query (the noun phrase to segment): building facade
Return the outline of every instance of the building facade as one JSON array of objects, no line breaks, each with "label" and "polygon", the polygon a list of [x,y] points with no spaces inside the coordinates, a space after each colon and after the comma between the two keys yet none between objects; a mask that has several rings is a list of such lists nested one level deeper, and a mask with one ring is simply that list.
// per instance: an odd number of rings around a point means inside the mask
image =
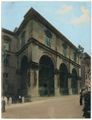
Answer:
[{"label": "building facade", "polygon": [[80,89],[81,84],[80,80],[81,74],[81,68],[80,66],[81,62],[80,58],[80,54],[77,47],[72,44],[68,39],[55,28],[44,18],[36,11],[32,8],[31,8],[24,17],[24,19],[18,29],[17,27],[14,32],[4,29],[2,29],[2,82],[2,94],[6,96],[12,96],[15,100],[15,97],[20,96],[25,96],[25,98],[29,97],[46,96],[57,96],[61,95],[78,94]]},{"label": "building facade", "polygon": [[85,52],[82,56],[81,67],[82,81],[81,79],[82,85],[81,83],[82,87],[84,87],[87,82],[88,85],[88,82],[90,86],[91,84],[91,57],[86,53]]}]

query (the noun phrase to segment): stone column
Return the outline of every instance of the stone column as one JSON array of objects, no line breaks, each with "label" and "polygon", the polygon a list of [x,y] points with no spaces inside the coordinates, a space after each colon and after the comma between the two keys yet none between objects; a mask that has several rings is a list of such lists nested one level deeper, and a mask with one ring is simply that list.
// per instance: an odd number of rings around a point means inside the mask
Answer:
[{"label": "stone column", "polygon": [[12,97],[10,97],[9,100],[9,104],[12,104]]},{"label": "stone column", "polygon": [[54,84],[55,90],[55,96],[60,96],[58,84],[58,76],[59,75],[55,74],[54,78],[54,82],[55,86]]},{"label": "stone column", "polygon": [[26,102],[25,101],[24,97],[22,97],[22,103]]},{"label": "stone column", "polygon": [[36,97],[40,96],[39,95],[39,85],[38,87],[39,83],[39,72],[40,71],[36,70],[36,78],[37,76],[36,80],[37,78],[36,83]]},{"label": "stone column", "polygon": [[39,79],[38,81],[39,77],[38,74],[38,70],[34,70],[36,69],[32,70],[31,71],[31,96],[34,98],[38,96],[39,96],[38,93],[38,83]]},{"label": "stone column", "polygon": [[32,97],[32,70],[30,69],[29,73],[30,71],[30,79],[29,77],[30,81],[30,87],[28,84],[28,88],[26,89],[28,89],[27,98],[22,98],[22,102],[26,102],[31,101]]},{"label": "stone column", "polygon": [[32,70],[30,68],[30,88],[28,85],[28,96],[31,96],[31,92],[33,91],[31,91],[32,83]]},{"label": "stone column", "polygon": [[68,85],[69,95],[73,94],[72,93],[71,82],[71,78],[68,78]]},{"label": "stone column", "polygon": [[31,73],[31,97],[34,97],[35,96],[35,92],[34,81],[34,70],[32,68]]}]

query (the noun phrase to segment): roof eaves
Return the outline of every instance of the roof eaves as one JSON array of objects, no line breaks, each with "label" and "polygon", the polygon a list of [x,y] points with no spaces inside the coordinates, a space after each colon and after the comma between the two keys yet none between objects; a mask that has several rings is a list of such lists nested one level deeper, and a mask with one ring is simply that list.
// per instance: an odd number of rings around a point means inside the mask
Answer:
[{"label": "roof eaves", "polygon": [[[49,22],[41,15],[36,11],[34,9],[30,9],[29,11],[33,10],[31,11],[33,12],[35,17],[39,19],[41,22],[42,23],[48,28],[56,34],[58,35],[56,36],[58,36],[63,40],[69,44],[71,46],[76,49],[79,49],[71,42],[60,32],[52,25],[51,24],[50,22]],[[28,14],[29,13],[25,14],[28,15]]]},{"label": "roof eaves", "polygon": [[32,8],[25,14],[24,19],[17,31],[16,33],[19,34],[19,33],[23,27],[30,19],[35,18],[38,20],[48,28],[52,31],[59,37],[64,41],[70,45],[72,47],[77,50],[78,48],[71,42],[60,32],[52,25],[50,24],[52,23],[50,23],[41,15],[35,10]]},{"label": "roof eaves", "polygon": [[2,32],[9,33],[7,34],[15,35],[14,32],[11,31],[4,28],[2,28]]}]

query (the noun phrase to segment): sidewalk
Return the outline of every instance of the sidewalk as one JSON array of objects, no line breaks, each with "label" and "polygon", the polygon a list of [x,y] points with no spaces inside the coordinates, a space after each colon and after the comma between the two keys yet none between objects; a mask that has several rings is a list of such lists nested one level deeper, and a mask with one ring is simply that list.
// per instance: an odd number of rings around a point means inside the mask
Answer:
[{"label": "sidewalk", "polygon": [[6,107],[6,112],[4,113],[2,113],[2,117],[5,118],[27,118],[25,119],[30,118],[83,118],[82,115],[82,107],[84,106],[80,106],[79,101],[79,96],[77,95],[71,95],[67,96],[53,97],[40,97],[40,98],[38,97],[34,99],[32,99],[32,102],[25,103],[14,104],[11,105]]},{"label": "sidewalk", "polygon": [[63,99],[71,97],[75,97],[73,96],[77,97],[76,96],[78,97],[80,95],[66,95],[62,96],[51,96],[47,97],[49,96],[43,97],[33,97],[31,102],[17,103],[12,104],[8,104],[6,105],[6,109],[16,107],[18,107],[21,106],[19,107],[29,105],[31,104],[40,103],[52,100],[59,99]]},{"label": "sidewalk", "polygon": [[18,103],[11,104],[7,104],[6,107],[6,108],[15,107],[19,107],[19,106],[31,104],[40,103],[44,101],[46,101],[59,98],[63,97],[64,96],[55,97],[57,96],[53,96],[49,97],[33,97],[31,102]]}]

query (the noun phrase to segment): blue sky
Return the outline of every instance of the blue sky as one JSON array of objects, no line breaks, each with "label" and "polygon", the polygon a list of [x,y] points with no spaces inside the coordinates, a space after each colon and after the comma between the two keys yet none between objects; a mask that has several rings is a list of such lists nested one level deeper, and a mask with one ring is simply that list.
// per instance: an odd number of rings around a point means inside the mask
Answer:
[{"label": "blue sky", "polygon": [[36,10],[46,19],[58,30],[73,43],[76,47],[80,44],[84,49],[84,52],[86,52],[91,55],[91,20],[91,3],[89,2],[73,2],[67,1],[69,2],[61,1],[56,1],[58,2],[52,1],[43,1],[45,2],[37,1],[32,1],[28,2],[28,1],[19,2],[15,1],[17,2],[11,1],[13,2],[2,2],[1,7],[2,7],[1,12],[2,17],[1,20],[1,25],[2,27],[10,30],[13,31],[15,27],[19,27],[23,19],[23,17],[30,8],[32,7]]}]

